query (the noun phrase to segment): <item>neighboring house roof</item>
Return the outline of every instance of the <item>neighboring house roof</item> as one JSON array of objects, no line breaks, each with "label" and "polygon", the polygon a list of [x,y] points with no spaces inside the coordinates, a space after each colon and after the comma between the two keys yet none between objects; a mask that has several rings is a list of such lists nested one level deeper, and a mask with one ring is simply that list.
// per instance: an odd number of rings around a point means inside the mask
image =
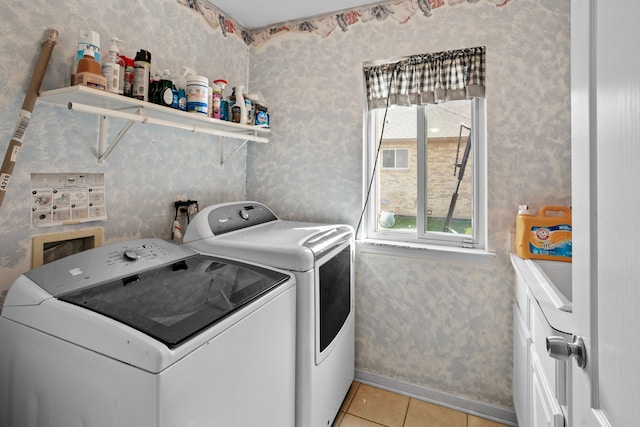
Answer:
[{"label": "neighboring house roof", "polygon": [[[468,101],[451,101],[441,104],[427,104],[428,112],[427,111],[428,122],[428,133],[427,137],[458,137],[460,132],[461,122],[470,127],[471,123],[471,113]],[[416,138],[417,118],[415,114],[406,114],[407,107],[391,107],[387,114],[387,122],[385,126],[384,135],[384,139],[403,139]]]}]

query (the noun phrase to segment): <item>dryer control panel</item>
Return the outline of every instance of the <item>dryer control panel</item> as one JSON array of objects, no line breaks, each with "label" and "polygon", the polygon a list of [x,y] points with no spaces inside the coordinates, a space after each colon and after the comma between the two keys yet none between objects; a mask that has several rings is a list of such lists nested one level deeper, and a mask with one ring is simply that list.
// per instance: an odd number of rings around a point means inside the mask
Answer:
[{"label": "dryer control panel", "polygon": [[246,202],[242,203],[234,203],[219,205],[210,211],[208,215],[208,220],[209,226],[213,235],[219,235],[233,231],[258,225],[278,219],[274,213],[268,208],[261,204],[253,202]]}]

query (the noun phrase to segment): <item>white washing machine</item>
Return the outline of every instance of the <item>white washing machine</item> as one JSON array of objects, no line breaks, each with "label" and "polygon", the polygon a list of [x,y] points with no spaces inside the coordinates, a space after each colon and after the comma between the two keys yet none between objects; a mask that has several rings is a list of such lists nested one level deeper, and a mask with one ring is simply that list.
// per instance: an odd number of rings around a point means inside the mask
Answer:
[{"label": "white washing machine", "polygon": [[185,246],[151,238],[105,246],[69,256],[25,273],[10,288],[0,318],[0,427],[59,427],[63,426],[112,427],[293,426],[295,415],[295,280],[290,274],[246,263],[199,254]]},{"label": "white washing machine", "polygon": [[184,243],[201,253],[228,257],[288,271],[295,276],[297,284],[296,427],[326,427],[331,425],[354,378],[354,232],[351,226],[288,221],[281,220],[268,208],[260,203],[243,201],[214,205],[201,210],[191,222],[184,236]]}]

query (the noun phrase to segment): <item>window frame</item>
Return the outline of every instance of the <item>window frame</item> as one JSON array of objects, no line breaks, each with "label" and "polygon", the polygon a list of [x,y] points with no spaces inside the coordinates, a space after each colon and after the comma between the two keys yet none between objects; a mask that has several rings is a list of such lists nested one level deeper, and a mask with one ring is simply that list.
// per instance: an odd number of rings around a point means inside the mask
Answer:
[{"label": "window frame", "polygon": [[[381,151],[382,158],[383,160],[381,165],[381,169],[385,170],[394,171],[392,170],[400,171],[404,171],[409,170],[410,166],[410,150],[407,148],[403,148],[397,147],[399,148],[382,148]],[[384,167],[384,151],[394,151],[394,167]],[[406,152],[407,163],[407,167],[400,167],[397,165],[398,161],[396,160],[398,159],[397,152],[402,151]]]},{"label": "window frame", "polygon": [[450,250],[478,250],[485,251],[487,247],[487,162],[486,99],[475,97],[471,99],[472,116],[471,120],[472,136],[471,147],[473,170],[472,168],[473,196],[472,235],[426,231],[424,217],[425,212],[426,162],[425,152],[427,145],[426,106],[417,105],[417,138],[418,154],[416,230],[394,230],[377,227],[378,185],[378,173],[383,169],[381,164],[376,165],[376,158],[382,149],[378,150],[379,141],[377,133],[384,116],[384,109],[368,111],[365,107],[364,128],[364,175],[363,198],[366,204],[363,215],[363,224],[361,237],[366,241],[374,241],[378,243],[422,249],[440,248]]}]

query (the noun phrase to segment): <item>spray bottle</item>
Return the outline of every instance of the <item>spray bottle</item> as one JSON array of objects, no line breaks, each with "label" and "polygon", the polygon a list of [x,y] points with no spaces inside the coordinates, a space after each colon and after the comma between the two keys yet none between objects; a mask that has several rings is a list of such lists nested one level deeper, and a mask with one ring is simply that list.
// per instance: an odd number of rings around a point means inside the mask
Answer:
[{"label": "spray bottle", "polygon": [[235,104],[233,104],[231,117],[233,122],[243,124],[247,124],[247,110],[243,94],[244,86],[238,86],[234,88],[235,96]]},{"label": "spray bottle", "polygon": [[132,92],[133,93],[133,97],[144,101],[149,101],[149,92],[151,61],[151,53],[143,49],[142,49],[137,52],[134,62],[134,84]]},{"label": "spray bottle", "polygon": [[123,88],[125,96],[132,97],[134,93],[132,93],[134,81],[134,59],[121,55],[120,58],[124,60],[125,65],[124,76],[124,83]]},{"label": "spray bottle", "polygon": [[104,58],[102,68],[102,75],[107,79],[107,91],[121,95],[124,95],[124,84],[125,62],[119,55],[119,48],[118,43],[124,43],[123,41],[115,38],[111,38],[111,45],[109,49],[108,55]]}]

